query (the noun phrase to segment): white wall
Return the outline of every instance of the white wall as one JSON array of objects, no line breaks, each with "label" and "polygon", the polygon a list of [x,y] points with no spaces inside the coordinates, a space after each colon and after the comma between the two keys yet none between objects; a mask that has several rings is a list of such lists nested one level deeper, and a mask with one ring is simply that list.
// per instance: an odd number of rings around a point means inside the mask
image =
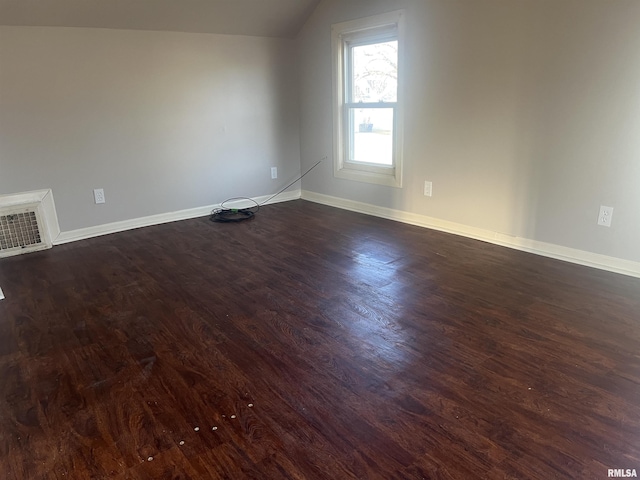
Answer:
[{"label": "white wall", "polygon": [[[214,204],[232,196],[257,196],[271,193],[300,171],[297,86],[294,41],[253,37],[77,28],[0,27],[0,194],[52,187],[62,231],[67,231],[157,214]],[[105,188],[106,205],[93,204],[93,188]],[[279,166],[280,180],[270,179],[270,166]]]},{"label": "white wall", "polygon": [[[301,150],[303,169],[327,154],[330,159],[302,181],[304,190],[422,215],[481,229],[636,262],[640,261],[640,30],[640,2],[634,0],[381,0],[324,0],[299,35],[301,119]],[[398,189],[333,178],[332,165],[330,24],[401,8],[407,9],[407,92],[404,188]],[[599,205],[615,207],[612,228],[596,226]],[[434,197],[424,197],[422,193],[424,180],[433,180]]]}]

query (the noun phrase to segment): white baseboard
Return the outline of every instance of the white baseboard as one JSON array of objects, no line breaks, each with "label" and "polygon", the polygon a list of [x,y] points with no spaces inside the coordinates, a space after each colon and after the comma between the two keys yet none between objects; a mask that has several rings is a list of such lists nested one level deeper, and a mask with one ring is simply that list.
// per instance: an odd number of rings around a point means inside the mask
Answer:
[{"label": "white baseboard", "polygon": [[331,196],[308,191],[302,191],[302,199],[326,205],[410,224],[454,234],[556,259],[625,275],[640,278],[640,263],[557,245],[524,238],[511,236],[491,231],[421,215]]},{"label": "white baseboard", "polygon": [[[212,205],[143,217],[69,231],[64,231],[54,240],[53,244],[58,245],[124,231],[149,226],[211,215],[212,210],[220,207],[220,204]],[[270,200],[264,204],[271,204],[300,199],[302,190],[298,189],[281,193],[277,197]],[[270,195],[252,198],[255,201],[260,204],[269,199]]]}]

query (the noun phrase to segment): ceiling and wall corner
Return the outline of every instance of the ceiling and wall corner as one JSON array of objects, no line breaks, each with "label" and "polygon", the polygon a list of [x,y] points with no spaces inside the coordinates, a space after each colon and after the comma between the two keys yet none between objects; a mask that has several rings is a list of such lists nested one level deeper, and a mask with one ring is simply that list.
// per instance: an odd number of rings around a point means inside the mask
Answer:
[{"label": "ceiling and wall corner", "polygon": [[[84,232],[103,231],[102,226],[143,224],[153,219],[192,215],[235,195],[258,197],[272,193],[281,184],[271,180],[270,167],[278,167],[282,180],[296,176],[300,170],[297,70],[294,36],[320,0],[211,0],[207,1],[125,0],[52,0],[47,2],[0,0],[0,194],[50,188],[54,191],[61,229],[65,238],[83,237]],[[96,206],[92,191],[103,188],[107,202]]]},{"label": "ceiling and wall corner", "polygon": [[293,38],[320,0],[178,0],[48,0],[44,2],[29,0],[0,0],[0,25],[11,26],[32,26],[100,28],[240,35],[268,37]]}]

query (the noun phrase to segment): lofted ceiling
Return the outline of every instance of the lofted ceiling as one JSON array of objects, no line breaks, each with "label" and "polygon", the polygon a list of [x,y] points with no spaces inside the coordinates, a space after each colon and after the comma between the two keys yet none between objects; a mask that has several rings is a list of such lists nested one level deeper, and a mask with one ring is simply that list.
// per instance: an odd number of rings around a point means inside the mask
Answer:
[{"label": "lofted ceiling", "polygon": [[321,0],[0,0],[0,26],[56,26],[169,31],[277,37],[294,37],[317,5]]}]

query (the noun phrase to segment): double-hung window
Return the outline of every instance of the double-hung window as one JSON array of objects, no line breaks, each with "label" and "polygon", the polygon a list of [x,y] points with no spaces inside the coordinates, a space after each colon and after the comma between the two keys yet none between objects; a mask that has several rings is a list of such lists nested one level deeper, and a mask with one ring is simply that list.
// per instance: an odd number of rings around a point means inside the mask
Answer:
[{"label": "double-hung window", "polygon": [[402,186],[402,91],[400,87],[402,79],[403,13],[399,11],[333,25],[332,30],[333,75],[334,119],[334,173],[336,177],[398,187]]}]

